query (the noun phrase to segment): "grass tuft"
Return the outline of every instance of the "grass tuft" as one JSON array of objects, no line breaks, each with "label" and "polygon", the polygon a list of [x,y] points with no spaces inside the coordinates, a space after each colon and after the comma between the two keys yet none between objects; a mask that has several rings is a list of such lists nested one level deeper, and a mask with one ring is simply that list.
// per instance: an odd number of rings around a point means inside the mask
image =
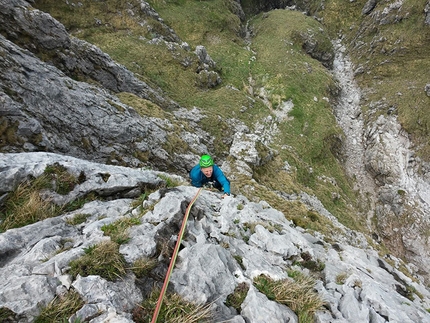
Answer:
[{"label": "grass tuft", "polygon": [[116,242],[108,241],[84,249],[85,253],[83,256],[70,262],[70,274],[75,278],[78,274],[82,276],[97,275],[110,281],[114,281],[119,278],[124,276],[126,273],[126,264],[122,254],[119,253],[119,246]]},{"label": "grass tuft", "polygon": [[0,310],[0,322],[7,323],[13,323],[18,321],[16,317],[17,316],[15,312],[6,307],[1,307]]},{"label": "grass tuft", "polygon": [[42,176],[34,180],[20,183],[15,190],[9,193],[3,206],[0,210],[0,219],[2,220],[0,224],[0,232],[3,232],[9,229],[22,227],[42,220],[48,218],[56,216],[61,213],[61,208],[53,204],[48,200],[43,199],[40,195],[40,191],[47,179],[43,174]]},{"label": "grass tuft", "polygon": [[66,168],[58,163],[54,163],[56,164],[48,165],[44,171],[44,175],[46,175],[46,188],[50,189],[61,195],[65,195],[72,191],[79,182],[78,178],[68,172]]},{"label": "grass tuft", "polygon": [[137,278],[140,278],[148,276],[148,275],[152,269],[153,269],[157,266],[158,262],[156,259],[144,258],[139,258],[133,263],[132,267],[131,267],[127,269],[131,269]]},{"label": "grass tuft", "polygon": [[249,285],[244,282],[243,282],[236,286],[236,287],[232,294],[229,294],[226,299],[225,304],[226,305],[230,307],[232,307],[237,310],[236,311],[240,313],[241,305],[246,297],[249,289]]},{"label": "grass tuft", "polygon": [[110,236],[111,240],[115,242],[120,245],[128,242],[130,239],[128,232],[128,230],[131,226],[140,224],[140,220],[136,218],[125,217],[115,222],[110,224],[104,225],[101,228],[105,235]]},{"label": "grass tuft", "polygon": [[[69,318],[83,306],[84,302],[76,291],[71,290],[64,295],[57,296],[45,307],[41,311],[38,317],[34,321],[34,323],[41,323],[64,322],[70,322]],[[79,321],[75,320],[74,323]]]},{"label": "grass tuft", "polygon": [[254,278],[254,284],[258,290],[264,294],[270,299],[287,306],[297,314],[301,323],[310,323],[314,322],[314,313],[324,305],[324,302],[314,290],[315,281],[310,277],[298,272],[291,272],[290,275],[295,279],[284,279],[276,281],[265,275],[261,275]]},{"label": "grass tuft", "polygon": [[71,225],[78,225],[82,223],[86,222],[87,218],[91,216],[91,214],[77,213],[79,214],[76,214],[71,218],[67,220],[67,223]]},{"label": "grass tuft", "polygon": [[181,182],[181,181],[172,177],[167,174],[159,174],[158,177],[162,179],[165,183],[165,185],[167,188],[171,188],[179,186],[184,183]]},{"label": "grass tuft", "polygon": [[[180,296],[176,294],[171,294],[167,293],[163,299],[157,322],[170,323],[201,323],[210,322],[213,316],[209,306],[212,304],[201,305],[186,301]],[[134,309],[133,314],[133,321],[137,323],[145,323],[150,322],[152,317],[160,294],[160,290],[153,290],[148,299]]]}]

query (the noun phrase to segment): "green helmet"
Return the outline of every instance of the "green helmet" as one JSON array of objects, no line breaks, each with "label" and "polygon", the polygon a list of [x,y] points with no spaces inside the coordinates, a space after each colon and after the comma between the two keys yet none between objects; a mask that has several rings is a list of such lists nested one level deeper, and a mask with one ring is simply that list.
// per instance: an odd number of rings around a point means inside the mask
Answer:
[{"label": "green helmet", "polygon": [[200,160],[200,167],[204,168],[209,167],[214,165],[214,163],[212,159],[209,155],[203,155]]}]

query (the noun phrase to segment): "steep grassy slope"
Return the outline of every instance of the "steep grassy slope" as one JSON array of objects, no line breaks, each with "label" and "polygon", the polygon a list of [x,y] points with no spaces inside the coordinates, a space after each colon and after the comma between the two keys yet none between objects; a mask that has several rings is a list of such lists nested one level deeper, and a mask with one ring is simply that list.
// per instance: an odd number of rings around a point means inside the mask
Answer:
[{"label": "steep grassy slope", "polygon": [[[148,1],[181,39],[189,44],[193,51],[197,45],[204,45],[215,62],[223,82],[217,88],[203,90],[197,86],[195,79],[195,62],[185,67],[182,63],[190,53],[179,47],[172,52],[164,42],[154,40],[165,32],[158,21],[141,15],[137,2],[130,1],[126,5],[119,1],[109,0],[103,2],[79,1],[80,5],[49,0],[39,0],[34,4],[37,8],[48,12],[64,24],[71,34],[95,44],[117,61],[124,65],[148,83],[157,85],[182,106],[190,109],[195,105],[209,117],[200,121],[203,128],[215,137],[215,154],[219,157],[228,157],[230,139],[234,131],[232,120],[237,119],[245,124],[254,132],[262,125],[270,129],[268,116],[274,119],[285,103],[293,104],[293,108],[272,133],[273,139],[270,145],[277,153],[274,159],[263,167],[254,168],[254,174],[257,184],[247,181],[239,181],[234,184],[240,192],[257,199],[263,198],[279,209],[298,224],[309,228],[330,230],[318,215],[305,209],[301,204],[284,200],[277,192],[292,194],[304,191],[317,196],[332,213],[343,223],[354,228],[360,228],[357,219],[357,204],[355,196],[341,166],[334,156],[338,151],[339,139],[342,135],[334,120],[329,102],[336,91],[336,85],[329,70],[303,51],[303,35],[311,35],[320,44],[330,47],[330,42],[322,25],[315,20],[298,12],[286,10],[276,10],[253,17],[249,22],[249,28],[252,33],[251,43],[246,43],[239,18],[233,12],[232,1],[224,0],[202,1],[185,0],[171,1]],[[285,170],[286,163],[291,166],[289,171]],[[147,109],[146,114],[152,113]]]},{"label": "steep grassy slope", "polygon": [[429,83],[430,78],[430,59],[428,55],[430,51],[430,26],[424,24],[424,9],[427,1],[421,0],[391,1],[378,2],[370,14],[365,15],[361,12],[367,1],[363,0],[351,2],[346,2],[331,0],[324,3],[323,9],[314,10],[314,14],[321,18],[326,26],[330,29],[333,36],[340,32],[344,34],[349,53],[358,70],[356,77],[357,81],[364,92],[362,104],[369,118],[375,118],[381,114],[396,114],[404,129],[411,134],[420,157],[427,161],[430,161],[430,143],[428,139],[430,132],[430,99],[424,91],[425,85]]}]

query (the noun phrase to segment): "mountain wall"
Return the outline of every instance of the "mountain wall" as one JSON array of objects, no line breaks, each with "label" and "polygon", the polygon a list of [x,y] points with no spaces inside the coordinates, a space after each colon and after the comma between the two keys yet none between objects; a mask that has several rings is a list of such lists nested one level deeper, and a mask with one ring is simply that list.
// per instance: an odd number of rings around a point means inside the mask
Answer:
[{"label": "mountain wall", "polygon": [[[160,172],[94,163],[76,158],[49,153],[37,152],[0,155],[1,187],[9,191],[18,178],[39,177],[49,165],[60,165],[73,175],[86,178],[66,195],[49,193],[57,204],[94,193],[103,198],[85,204],[82,208],[17,229],[10,229],[0,235],[0,276],[8,278],[1,280],[0,309],[10,309],[9,318],[4,322],[31,322],[56,295],[65,295],[72,290],[76,290],[85,303],[70,319],[91,322],[139,322],[136,309],[149,294],[154,286],[161,286],[171,254],[160,251],[167,241],[171,252],[186,207],[198,192],[197,188],[189,186],[183,178],[173,177],[179,185],[172,188],[162,188],[171,175]],[[240,195],[222,199],[219,193],[203,190],[192,207],[188,221],[186,232],[168,288],[187,300],[200,304],[209,304],[212,315],[209,322],[299,322],[296,308],[271,300],[256,287],[255,278],[265,275],[277,281],[288,279],[288,270],[300,272],[315,279],[315,290],[324,302],[324,306],[315,313],[315,322],[430,322],[430,315],[426,310],[430,304],[430,292],[420,283],[404,274],[388,262],[402,262],[391,256],[381,257],[368,244],[364,236],[337,223],[336,241],[329,242],[321,233],[310,234],[286,219],[284,215],[264,201],[255,203]],[[157,266],[141,277],[128,269],[120,279],[107,279],[99,275],[73,276],[69,263],[83,256],[90,247],[112,241],[105,233],[106,227],[132,217],[139,222],[129,228],[130,239],[120,245],[119,250],[130,268],[140,259],[157,259]],[[239,286],[246,286],[246,296],[238,308],[230,307],[227,299]],[[133,206],[133,200],[150,187],[157,188],[143,203]],[[306,297],[311,297],[313,288],[304,287],[298,292]],[[320,212],[332,221],[337,222],[328,211],[321,208]],[[312,201],[312,197],[303,195],[303,199]],[[84,215],[83,221],[75,221]]]}]

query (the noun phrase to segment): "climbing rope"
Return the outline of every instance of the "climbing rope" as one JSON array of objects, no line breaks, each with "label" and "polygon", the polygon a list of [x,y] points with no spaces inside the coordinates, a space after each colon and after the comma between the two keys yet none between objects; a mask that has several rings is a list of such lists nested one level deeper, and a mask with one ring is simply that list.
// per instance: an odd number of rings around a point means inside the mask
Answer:
[{"label": "climbing rope", "polygon": [[199,188],[196,194],[188,206],[186,210],[185,214],[178,237],[176,243],[175,247],[168,269],[156,306],[151,323],[156,323],[158,318],[159,312],[161,308],[162,303],[170,278],[172,272],[175,264],[180,245],[181,244],[186,225],[189,214],[192,206],[197,199],[200,193],[203,188]]}]

